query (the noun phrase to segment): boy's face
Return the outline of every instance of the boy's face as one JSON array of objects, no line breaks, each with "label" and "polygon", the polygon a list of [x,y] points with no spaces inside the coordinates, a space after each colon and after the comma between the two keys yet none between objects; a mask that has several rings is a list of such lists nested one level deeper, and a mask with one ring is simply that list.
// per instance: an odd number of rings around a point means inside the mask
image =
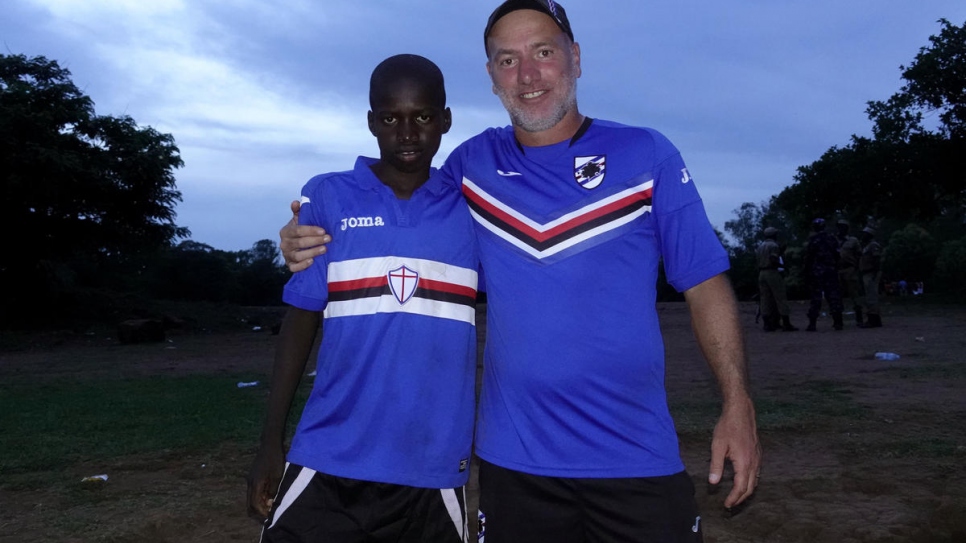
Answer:
[{"label": "boy's face", "polygon": [[451,114],[449,108],[440,107],[441,102],[427,86],[408,80],[398,80],[387,87],[377,101],[372,104],[373,109],[368,114],[368,124],[371,133],[377,138],[381,160],[400,172],[413,173],[429,168],[441,142],[441,136],[447,132],[451,125]]}]

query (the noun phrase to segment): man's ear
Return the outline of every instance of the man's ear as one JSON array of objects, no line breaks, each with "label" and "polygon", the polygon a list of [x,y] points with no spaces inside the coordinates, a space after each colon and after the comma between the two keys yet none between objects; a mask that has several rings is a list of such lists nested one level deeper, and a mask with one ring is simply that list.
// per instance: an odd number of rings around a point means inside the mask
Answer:
[{"label": "man's ear", "polygon": [[[493,74],[490,62],[489,63],[489,59],[486,63],[486,69],[492,83],[493,78]],[[494,82],[491,86],[491,90],[493,94],[498,95],[498,93],[497,88],[495,83]]]},{"label": "man's ear", "polygon": [[580,58],[580,48],[579,43],[575,42],[572,45],[572,53],[574,58],[574,62],[576,67],[576,76],[578,79],[581,75]]},{"label": "man's ear", "polygon": [[446,107],[443,112],[443,128],[442,133],[445,134],[449,131],[452,125],[452,116],[450,108]]},{"label": "man's ear", "polygon": [[367,122],[370,133],[374,136],[376,136],[375,127],[375,120],[373,111],[367,111]]}]

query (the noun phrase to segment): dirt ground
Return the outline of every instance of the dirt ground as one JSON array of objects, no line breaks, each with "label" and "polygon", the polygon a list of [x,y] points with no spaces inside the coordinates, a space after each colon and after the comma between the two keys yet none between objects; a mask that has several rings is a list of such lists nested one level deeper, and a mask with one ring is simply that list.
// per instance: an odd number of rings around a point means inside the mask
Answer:
[{"label": "dirt ground", "polygon": [[[966,368],[966,307],[910,304],[895,300],[885,305],[882,329],[858,330],[850,321],[842,332],[832,331],[830,319],[819,320],[819,332],[763,332],[755,323],[755,305],[743,304],[741,308],[766,460],[756,496],[739,511],[726,512],[721,504],[728,489],[715,492],[706,485],[710,432],[716,398],[715,384],[694,343],[685,304],[669,303],[659,305],[668,353],[668,390],[681,435],[682,452],[697,489],[707,542],[966,542]],[[0,482],[0,542],[95,541],[153,543],[186,542],[258,541],[258,526],[245,516],[244,477],[254,452],[255,435],[250,445],[232,444],[201,454],[187,456],[170,451],[111,460],[108,464],[69,465],[53,477],[71,481],[96,473],[111,473],[96,499],[73,500],[80,484],[43,488],[20,488]],[[247,330],[175,334],[164,344],[125,346],[105,343],[103,338],[71,335],[28,349],[0,352],[0,379],[92,379],[190,373],[266,373],[276,336]],[[873,357],[878,350],[899,353],[899,361],[878,361]],[[73,537],[81,526],[99,526],[98,536]],[[793,320],[804,329],[804,305],[795,304]]]}]

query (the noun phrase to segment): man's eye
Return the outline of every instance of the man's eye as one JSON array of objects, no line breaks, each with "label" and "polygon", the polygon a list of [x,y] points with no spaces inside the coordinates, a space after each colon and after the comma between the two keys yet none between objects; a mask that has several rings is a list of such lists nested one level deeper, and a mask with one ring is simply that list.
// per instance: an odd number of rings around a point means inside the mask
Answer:
[{"label": "man's eye", "polygon": [[433,118],[431,115],[420,115],[416,117],[416,121],[421,124],[427,124],[431,122]]},{"label": "man's eye", "polygon": [[383,116],[382,120],[384,124],[394,124],[396,120],[397,119],[393,116]]},{"label": "man's eye", "polygon": [[513,59],[509,58],[505,58],[500,61],[500,65],[503,66],[511,66],[513,63]]},{"label": "man's eye", "polygon": [[538,54],[541,58],[544,58],[552,56],[552,50],[548,49],[543,49],[545,50],[540,50]]}]

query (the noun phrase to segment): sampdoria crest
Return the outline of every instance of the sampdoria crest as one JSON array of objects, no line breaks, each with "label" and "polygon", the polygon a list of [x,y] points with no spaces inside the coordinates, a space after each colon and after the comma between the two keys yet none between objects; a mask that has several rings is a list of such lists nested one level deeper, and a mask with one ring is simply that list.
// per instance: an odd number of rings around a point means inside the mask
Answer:
[{"label": "sampdoria crest", "polygon": [[574,174],[576,182],[584,188],[589,190],[597,187],[604,181],[606,155],[593,156],[574,157]]}]

